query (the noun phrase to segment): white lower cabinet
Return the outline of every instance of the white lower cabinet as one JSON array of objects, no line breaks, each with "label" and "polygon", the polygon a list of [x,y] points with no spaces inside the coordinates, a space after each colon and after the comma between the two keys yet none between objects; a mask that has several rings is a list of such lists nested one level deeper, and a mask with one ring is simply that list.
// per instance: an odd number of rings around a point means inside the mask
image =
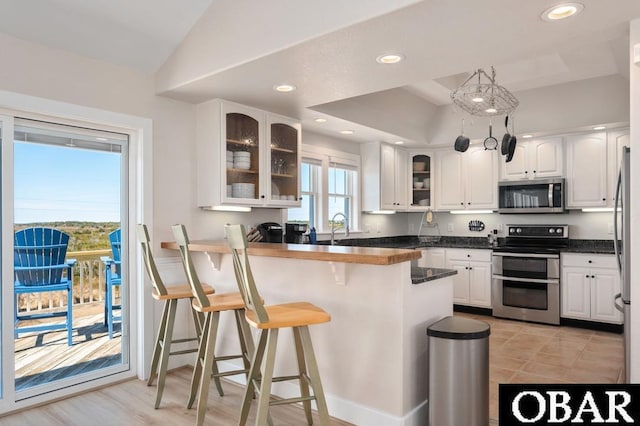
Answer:
[{"label": "white lower cabinet", "polygon": [[561,296],[562,304],[561,317],[568,318],[618,324],[622,324],[622,314],[615,308],[614,301],[615,295],[620,292],[621,284],[614,255],[562,253],[562,267]]},{"label": "white lower cabinet", "polygon": [[458,273],[453,276],[454,286],[454,293],[453,298],[455,304],[491,308],[491,250],[469,249],[446,249],[446,267],[450,269],[455,269]]}]

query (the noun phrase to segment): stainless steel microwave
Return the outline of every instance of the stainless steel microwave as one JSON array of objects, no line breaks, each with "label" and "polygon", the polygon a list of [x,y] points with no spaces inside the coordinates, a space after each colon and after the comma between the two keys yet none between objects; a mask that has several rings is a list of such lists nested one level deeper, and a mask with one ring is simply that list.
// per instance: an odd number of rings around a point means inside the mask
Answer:
[{"label": "stainless steel microwave", "polygon": [[526,181],[500,181],[498,190],[499,196],[499,213],[561,213],[565,211],[565,206],[564,202],[565,194],[565,181],[563,178],[541,179]]}]

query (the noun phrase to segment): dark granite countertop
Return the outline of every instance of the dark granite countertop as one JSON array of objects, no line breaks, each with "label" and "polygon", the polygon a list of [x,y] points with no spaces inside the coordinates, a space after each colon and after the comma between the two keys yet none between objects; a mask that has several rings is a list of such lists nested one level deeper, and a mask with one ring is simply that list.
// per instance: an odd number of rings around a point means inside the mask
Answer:
[{"label": "dark granite countertop", "polygon": [[413,249],[437,247],[450,248],[466,248],[491,249],[492,247],[488,242],[486,237],[460,237],[442,236],[438,242],[428,242],[420,241],[418,236],[401,236],[374,238],[357,238],[340,240],[337,244],[348,246],[362,246],[366,247],[370,246],[390,248],[398,248]]},{"label": "dark granite countertop", "polygon": [[451,276],[457,274],[457,271],[453,269],[439,268],[425,267],[421,267],[415,266],[412,262],[411,271],[411,276],[412,284],[419,284]]},{"label": "dark granite countertop", "polygon": [[[488,242],[486,237],[471,237],[449,236],[442,236],[438,242],[421,242],[418,236],[414,236],[406,235],[404,236],[399,236],[375,238],[364,238],[344,239],[339,241],[337,245],[350,246],[375,247],[412,249],[429,248],[439,248],[488,249],[494,248]],[[612,240],[597,240],[571,239],[568,247],[562,250],[563,252],[613,254],[614,248]],[[327,244],[324,240],[322,243]]]},{"label": "dark granite countertop", "polygon": [[614,254],[614,244],[613,240],[575,240],[571,239],[568,247],[562,250],[563,252],[584,253]]}]

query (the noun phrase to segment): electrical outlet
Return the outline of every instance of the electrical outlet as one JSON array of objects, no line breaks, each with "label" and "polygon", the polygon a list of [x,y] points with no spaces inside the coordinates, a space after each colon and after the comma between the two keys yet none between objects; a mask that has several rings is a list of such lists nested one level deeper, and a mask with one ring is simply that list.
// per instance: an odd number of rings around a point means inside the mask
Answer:
[{"label": "electrical outlet", "polygon": [[611,235],[614,233],[613,223],[611,222],[609,222],[608,225],[608,234]]},{"label": "electrical outlet", "polygon": [[504,224],[500,223],[498,225],[497,223],[495,230],[496,228],[498,232],[501,233],[503,232],[503,225]]},{"label": "electrical outlet", "polygon": [[454,230],[454,224],[452,223],[448,223],[447,226],[447,231],[449,232],[453,232]]}]

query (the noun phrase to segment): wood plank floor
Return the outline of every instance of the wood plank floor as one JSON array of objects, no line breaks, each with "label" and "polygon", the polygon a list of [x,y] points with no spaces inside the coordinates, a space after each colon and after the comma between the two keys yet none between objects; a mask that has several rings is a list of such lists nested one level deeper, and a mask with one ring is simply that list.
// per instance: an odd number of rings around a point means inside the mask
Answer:
[{"label": "wood plank floor", "polygon": [[66,330],[42,333],[25,333],[15,340],[15,355],[16,389],[21,390],[35,385],[121,363],[121,349],[120,324],[115,324],[116,332],[113,339],[108,338],[107,329],[104,325],[104,308],[102,302],[74,307],[74,323],[73,346],[68,347]]},{"label": "wood plank floor", "polygon": [[[89,424],[100,425],[167,425],[178,426],[196,424],[196,407],[189,410],[185,406],[188,396],[192,369],[188,366],[171,371],[168,375],[162,403],[159,409],[154,409],[156,386],[148,387],[144,381],[132,380],[90,392],[67,399],[0,418],[0,425],[48,426],[53,425],[72,425],[85,426]],[[223,382],[225,397],[219,397],[212,383],[205,420],[205,425],[237,425],[244,388],[228,381]],[[272,406],[271,413],[275,425],[307,425],[303,410],[297,406]],[[256,403],[253,402],[248,424],[254,424]],[[334,419],[331,425],[346,426],[350,424]],[[314,424],[319,424],[319,420],[314,413]]]},{"label": "wood plank floor", "polygon": [[[623,357],[622,336],[618,334],[567,327],[551,326],[499,319],[492,317],[455,313],[488,322],[491,326],[490,349],[490,409],[491,425],[497,425],[498,383],[616,383],[622,380]],[[156,424],[189,425],[195,423],[195,409],[187,410],[185,405],[191,377],[191,368],[184,367],[169,374],[161,408],[154,411],[155,386],[147,387],[143,381],[133,380],[6,417],[0,417],[0,425],[54,425],[61,424],[82,425],[94,422],[96,418],[106,419],[103,424],[122,424],[139,425]],[[236,424],[243,388],[227,381],[224,386],[226,394],[224,398],[218,397],[215,388],[211,388],[206,424],[215,425]],[[106,358],[110,356],[119,357],[118,352],[109,355],[110,348],[102,339],[119,349],[119,338],[111,340],[104,336],[105,330],[100,333],[102,318],[101,314],[86,319],[86,333],[80,333],[77,349],[96,344],[95,348],[85,350],[89,353],[102,347]],[[38,345],[36,336],[31,336],[31,349],[26,341],[20,355],[21,371],[39,371],[29,363],[47,365],[40,357],[48,358],[49,344]],[[273,407],[274,424],[305,425],[303,412],[297,406]],[[54,350],[68,351],[63,332],[62,337],[52,338]],[[81,359],[84,355],[79,354],[66,360]],[[348,424],[337,420],[333,424],[342,425]],[[30,356],[25,355],[31,350]]]}]

